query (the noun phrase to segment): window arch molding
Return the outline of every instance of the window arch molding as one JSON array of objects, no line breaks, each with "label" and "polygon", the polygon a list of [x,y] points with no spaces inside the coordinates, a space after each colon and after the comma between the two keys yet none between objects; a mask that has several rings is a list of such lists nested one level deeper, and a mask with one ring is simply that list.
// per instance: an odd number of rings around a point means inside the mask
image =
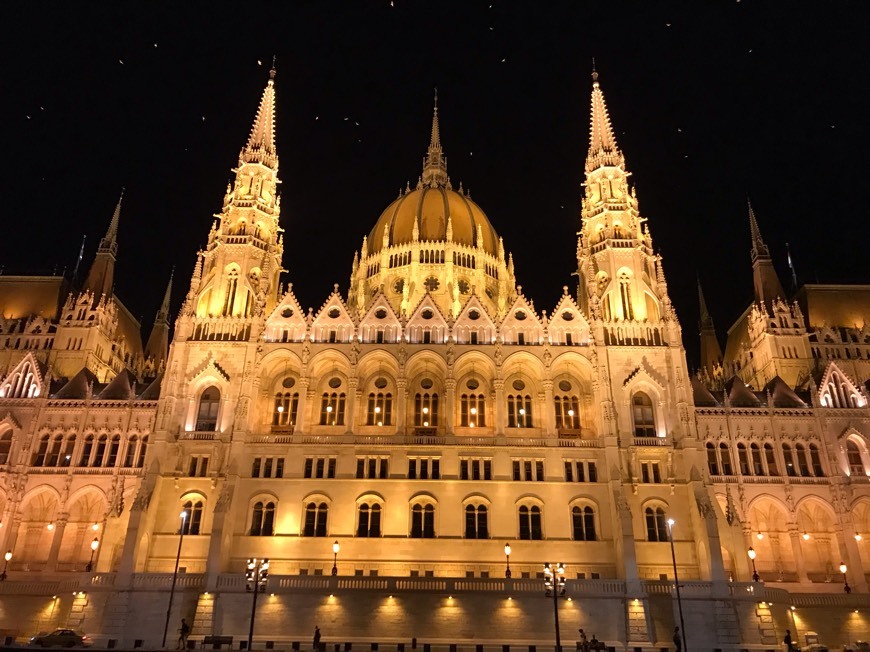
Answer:
[{"label": "window arch molding", "polygon": [[640,511],[643,518],[644,531],[646,532],[646,540],[653,542],[668,542],[669,536],[667,522],[669,511],[669,506],[667,502],[661,498],[655,497],[642,502]]},{"label": "window arch molding", "polygon": [[642,383],[635,386],[630,389],[628,402],[631,427],[635,437],[656,437],[659,433],[664,431],[662,420],[662,402],[660,393],[646,383]]},{"label": "window arch molding", "polygon": [[421,492],[413,496],[408,502],[409,518],[409,537],[414,538],[433,538],[437,537],[439,508],[438,501],[433,495],[426,492]]},{"label": "window arch molding", "polygon": [[174,512],[169,514],[170,524],[169,530],[177,533],[182,527],[185,535],[197,535],[203,533],[203,522],[206,511],[207,499],[204,493],[197,491],[187,491],[180,496],[179,503],[180,509],[188,515],[181,524],[179,521],[179,512]]},{"label": "window arch molding", "polygon": [[520,498],[516,501],[514,510],[516,515],[517,531],[517,538],[521,540],[542,540],[544,537],[543,531],[544,521],[544,502],[538,497],[528,495]]},{"label": "window arch molding", "polygon": [[279,504],[279,499],[273,492],[258,492],[249,499],[248,504],[248,520],[246,529],[246,533],[252,536],[272,536],[276,534],[277,515]]},{"label": "window arch molding", "polygon": [[12,428],[0,426],[0,465],[4,465],[10,463],[11,459],[14,434]]},{"label": "window arch molding", "polygon": [[596,541],[601,539],[601,530],[600,509],[598,504],[592,497],[580,496],[571,500],[568,505],[568,517],[571,523],[572,539],[576,541]]},{"label": "window arch molding", "polygon": [[858,431],[851,429],[841,436],[840,446],[844,464],[843,468],[847,475],[868,475],[868,469],[870,469],[870,454],[868,454],[868,447],[866,438]]},{"label": "window arch molding", "polygon": [[[189,412],[188,430],[200,430],[200,425],[204,426],[202,430],[209,430],[209,424],[214,423],[210,430],[217,431],[223,414],[223,406],[228,387],[225,381],[213,374],[207,374],[194,384]],[[204,411],[203,398],[208,391],[209,395],[206,398],[208,409]],[[216,403],[214,395],[215,390],[217,392]]]},{"label": "window arch molding", "polygon": [[329,526],[330,522],[329,517],[333,502],[329,496],[319,492],[315,492],[309,494],[302,499],[301,503],[302,517],[300,535],[307,537],[324,537],[329,536]]}]

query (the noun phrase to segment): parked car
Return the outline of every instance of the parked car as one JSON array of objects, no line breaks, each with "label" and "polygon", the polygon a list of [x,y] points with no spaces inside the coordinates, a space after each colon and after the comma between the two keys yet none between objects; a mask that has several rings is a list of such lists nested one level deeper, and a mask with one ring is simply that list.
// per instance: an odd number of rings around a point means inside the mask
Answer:
[{"label": "parked car", "polygon": [[69,629],[57,629],[49,633],[42,632],[34,636],[30,640],[30,644],[45,647],[59,646],[64,647],[76,647],[74,646],[88,647],[93,644],[93,640],[88,636],[80,632]]}]

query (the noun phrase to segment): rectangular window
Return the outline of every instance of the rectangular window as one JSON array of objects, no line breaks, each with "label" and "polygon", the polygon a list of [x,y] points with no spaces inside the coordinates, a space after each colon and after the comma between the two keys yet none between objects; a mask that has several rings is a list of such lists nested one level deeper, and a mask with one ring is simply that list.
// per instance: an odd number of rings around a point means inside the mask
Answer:
[{"label": "rectangular window", "polygon": [[283,478],[284,472],[284,458],[277,458],[276,462],[275,473],[275,478]]},{"label": "rectangular window", "polygon": [[418,458],[409,458],[408,479],[440,479],[440,458],[434,458],[416,457]]},{"label": "rectangular window", "polygon": [[358,458],[356,472],[355,476],[357,479],[361,479],[365,477],[365,458]]},{"label": "rectangular window", "polygon": [[407,474],[408,479],[417,479],[417,460],[413,458],[409,459],[408,476]]},{"label": "rectangular window", "polygon": [[514,460],[512,464],[513,468],[513,481],[521,481],[521,475],[520,468],[521,468],[519,460]]},{"label": "rectangular window", "polygon": [[258,478],[260,475],[260,471],[262,458],[256,457],[258,458],[254,458],[252,465],[251,476],[253,478]]},{"label": "rectangular window", "polygon": [[361,457],[357,459],[356,478],[360,479],[364,478],[371,479],[384,479],[388,478],[388,458],[376,457]]},{"label": "rectangular window", "polygon": [[475,345],[478,344],[478,332],[474,331],[470,333],[470,343]]},{"label": "rectangular window", "polygon": [[304,478],[335,478],[335,472],[336,460],[333,456],[328,458],[322,457],[308,457],[305,459],[304,474]]},{"label": "rectangular window", "polygon": [[571,333],[567,333],[565,334],[566,340],[566,345],[573,345],[573,337]]},{"label": "rectangular window", "polygon": [[542,460],[538,460],[535,464],[535,469],[536,477],[537,481],[544,481],[544,465]]},{"label": "rectangular window", "polygon": [[568,483],[573,481],[573,462],[564,462],[565,470],[565,479]]},{"label": "rectangular window", "polygon": [[460,480],[469,480],[469,460],[463,459],[460,462]]},{"label": "rectangular window", "polygon": [[657,462],[643,462],[641,466],[642,476],[642,483],[661,483],[661,479],[660,464]]},{"label": "rectangular window", "polygon": [[484,474],[484,480],[492,480],[492,464],[491,460],[487,459],[488,460],[483,460]]},{"label": "rectangular window", "polygon": [[544,460],[515,459],[512,461],[513,467],[513,479],[519,481],[544,481]]},{"label": "rectangular window", "polygon": [[520,345],[524,345],[525,343],[525,337],[524,333],[518,333],[517,336],[517,344]]},{"label": "rectangular window", "polygon": [[263,473],[263,477],[267,478],[271,478],[272,476],[273,458],[267,457],[264,461]]},{"label": "rectangular window", "polygon": [[462,458],[460,461],[460,479],[465,480],[491,480],[491,459]]},{"label": "rectangular window", "polygon": [[188,471],[188,477],[206,477],[208,470],[209,456],[201,455],[191,456]]}]

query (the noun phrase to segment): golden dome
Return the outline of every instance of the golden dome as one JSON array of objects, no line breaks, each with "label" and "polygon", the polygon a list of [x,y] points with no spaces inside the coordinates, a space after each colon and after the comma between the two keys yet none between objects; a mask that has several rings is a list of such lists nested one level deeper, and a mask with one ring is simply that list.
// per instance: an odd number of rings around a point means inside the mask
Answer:
[{"label": "golden dome", "polygon": [[447,226],[449,218],[452,228],[452,241],[467,246],[477,246],[477,233],[480,226],[482,240],[481,245],[485,251],[494,257],[498,257],[498,237],[489,220],[481,208],[465,194],[454,190],[447,184],[421,185],[417,189],[407,192],[391,203],[381,215],[368,237],[368,254],[376,253],[382,249],[385,229],[389,235],[388,245],[409,244],[413,239],[414,225],[418,225],[420,241],[447,242]]}]

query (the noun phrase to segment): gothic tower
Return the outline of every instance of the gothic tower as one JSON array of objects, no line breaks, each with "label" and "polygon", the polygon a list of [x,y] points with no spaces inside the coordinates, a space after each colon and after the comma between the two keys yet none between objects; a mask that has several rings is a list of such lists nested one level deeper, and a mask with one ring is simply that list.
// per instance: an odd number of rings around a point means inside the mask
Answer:
[{"label": "gothic tower", "polygon": [[762,238],[760,230],[751,204],[747,200],[752,244],[751,255],[755,295],[755,301],[765,304],[769,308],[776,299],[785,299],[786,296],[773,264],[769,249]]},{"label": "gothic tower", "polygon": [[699,321],[700,347],[700,369],[704,371],[712,378],[722,363],[722,351],[717,337],[713,320],[708,310],[701,284],[698,279],[698,293],[700,314]]},{"label": "gothic tower", "polygon": [[82,289],[93,293],[95,302],[100,300],[101,296],[111,297],[113,293],[114,279],[114,270],[118,251],[117,236],[123,193],[123,189],[105,235],[100,241],[95,258]]}]

